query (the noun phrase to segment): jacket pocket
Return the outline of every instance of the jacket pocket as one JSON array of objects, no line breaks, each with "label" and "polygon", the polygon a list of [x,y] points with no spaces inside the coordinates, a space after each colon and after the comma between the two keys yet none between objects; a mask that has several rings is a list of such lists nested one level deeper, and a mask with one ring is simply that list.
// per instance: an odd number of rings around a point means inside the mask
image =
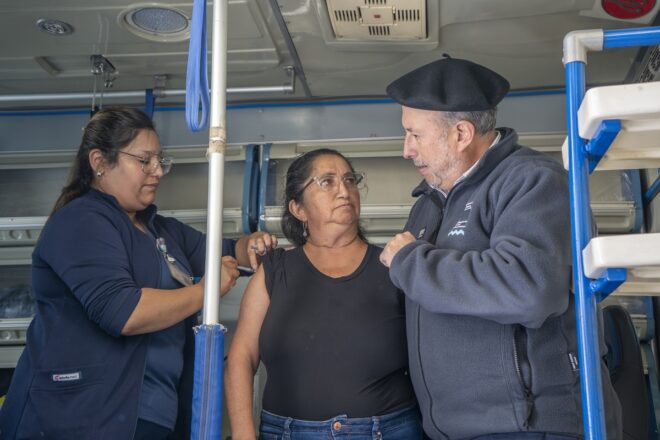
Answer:
[{"label": "jacket pocket", "polygon": [[528,429],[530,425],[534,409],[534,397],[532,393],[532,372],[527,353],[527,333],[525,327],[521,325],[514,325],[513,330],[512,352],[515,374],[519,388],[519,395],[514,401],[514,405],[516,409],[516,416],[520,425],[521,429]]},{"label": "jacket pocket", "polygon": [[74,438],[78,440],[94,438],[96,416],[103,412],[102,402],[106,400],[104,395],[103,382],[104,364],[86,367],[36,371],[29,393],[29,404],[33,409],[40,431],[48,438]]}]

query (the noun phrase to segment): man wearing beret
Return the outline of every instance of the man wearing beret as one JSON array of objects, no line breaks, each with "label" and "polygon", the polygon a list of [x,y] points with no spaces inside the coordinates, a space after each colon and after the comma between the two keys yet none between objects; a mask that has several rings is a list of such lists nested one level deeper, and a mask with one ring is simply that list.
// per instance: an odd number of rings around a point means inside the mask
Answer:
[{"label": "man wearing beret", "polygon": [[[487,68],[463,59],[444,58],[412,71],[388,85],[387,93],[402,106],[402,122],[405,132],[403,156],[411,161],[425,179],[412,193],[418,199],[412,209],[404,233],[396,235],[383,250],[380,261],[390,268],[391,279],[406,295],[408,343],[411,377],[421,409],[425,433],[432,439],[575,439],[583,433],[579,385],[574,300],[570,288],[571,273],[569,199],[566,173],[559,163],[544,155],[517,144],[517,133],[511,128],[495,128],[496,106],[510,89],[507,80]],[[620,407],[608,376],[603,374],[608,440],[622,438]]]}]

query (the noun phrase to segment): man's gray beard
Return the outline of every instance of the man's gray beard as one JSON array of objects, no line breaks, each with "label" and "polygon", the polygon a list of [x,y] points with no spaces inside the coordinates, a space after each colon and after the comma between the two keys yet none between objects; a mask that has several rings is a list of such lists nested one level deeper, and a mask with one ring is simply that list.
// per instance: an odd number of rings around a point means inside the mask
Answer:
[{"label": "man's gray beard", "polygon": [[[442,182],[442,178],[437,176],[434,174],[432,174],[433,178],[433,182],[427,182],[430,187],[436,190],[439,190],[441,186]],[[413,159],[412,162],[415,167],[428,166],[428,165],[422,162],[418,162],[417,160]]]},{"label": "man's gray beard", "polygon": [[440,177],[433,175],[434,181],[434,182],[429,184],[431,188],[432,188],[435,190],[441,190],[441,186],[443,181]]}]

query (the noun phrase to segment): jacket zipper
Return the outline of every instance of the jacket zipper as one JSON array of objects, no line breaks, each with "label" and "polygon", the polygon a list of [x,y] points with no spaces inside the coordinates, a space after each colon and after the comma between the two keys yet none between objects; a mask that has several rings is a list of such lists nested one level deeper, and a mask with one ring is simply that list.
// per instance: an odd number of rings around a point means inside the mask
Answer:
[{"label": "jacket zipper", "polygon": [[417,336],[417,360],[419,364],[419,367],[421,378],[427,393],[427,398],[429,402],[429,412],[428,416],[433,426],[440,435],[447,439],[449,438],[438,426],[433,415],[433,401],[431,392],[427,381],[425,376],[421,354],[421,340],[420,336],[421,332],[421,306],[417,305],[417,326],[416,330]]},{"label": "jacket zipper", "polygon": [[[421,379],[425,389],[429,403],[429,412],[428,417],[436,431],[445,438],[449,438],[439,427],[433,415],[433,401],[431,392],[426,377],[422,360],[421,333],[421,306],[416,303],[416,326],[417,358]],[[445,202],[440,210],[441,215],[444,219],[444,212],[446,208],[446,198]],[[427,241],[432,245],[436,246],[437,237],[436,233],[436,238],[432,241]],[[438,234],[442,224],[442,219],[438,227]],[[431,198],[434,195],[428,194],[427,197]],[[435,204],[433,201],[430,202]]]},{"label": "jacket zipper", "polygon": [[528,428],[533,409],[533,395],[524,376],[522,365],[526,366],[528,373],[530,368],[526,353],[527,337],[525,329],[520,325],[515,325],[513,332],[513,355],[515,368],[518,379],[524,394],[528,409],[523,424],[523,428]]}]

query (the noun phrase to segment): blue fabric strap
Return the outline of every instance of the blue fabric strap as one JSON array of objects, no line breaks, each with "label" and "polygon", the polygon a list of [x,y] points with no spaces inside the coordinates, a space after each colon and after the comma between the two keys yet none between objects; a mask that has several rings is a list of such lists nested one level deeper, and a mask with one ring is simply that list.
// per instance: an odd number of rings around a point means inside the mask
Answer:
[{"label": "blue fabric strap", "polygon": [[210,103],[208,79],[207,56],[206,0],[194,0],[193,7],[193,12],[187,69],[186,86],[186,118],[188,126],[193,132],[204,130],[208,122]]}]

